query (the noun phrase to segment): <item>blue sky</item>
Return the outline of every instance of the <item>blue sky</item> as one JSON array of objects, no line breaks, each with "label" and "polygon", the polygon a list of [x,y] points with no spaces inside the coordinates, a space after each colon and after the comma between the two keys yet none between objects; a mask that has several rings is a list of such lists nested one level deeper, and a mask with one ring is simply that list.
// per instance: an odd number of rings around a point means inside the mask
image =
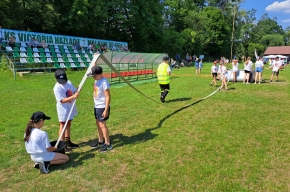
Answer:
[{"label": "blue sky", "polygon": [[267,13],[269,18],[273,19],[275,16],[277,19],[277,23],[283,27],[284,30],[287,26],[290,26],[290,0],[245,0],[245,2],[241,4],[241,9],[243,9],[247,11],[252,9],[252,8],[256,10],[256,21],[260,20],[263,14]]}]

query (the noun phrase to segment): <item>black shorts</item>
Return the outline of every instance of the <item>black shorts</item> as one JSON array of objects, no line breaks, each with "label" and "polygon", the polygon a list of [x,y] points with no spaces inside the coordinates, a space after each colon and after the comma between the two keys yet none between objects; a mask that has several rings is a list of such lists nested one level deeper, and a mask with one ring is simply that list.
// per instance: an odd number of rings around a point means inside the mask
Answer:
[{"label": "black shorts", "polygon": [[105,108],[94,108],[94,114],[96,119],[101,122],[104,121],[108,120],[110,115],[110,108],[109,106],[108,112],[108,116],[105,118],[102,117],[103,111],[104,113]]},{"label": "black shorts", "polygon": [[251,71],[244,70],[244,73],[251,73]]},{"label": "black shorts", "polygon": [[279,70],[277,71],[272,71],[272,74],[278,76],[279,74]]},{"label": "black shorts", "polygon": [[168,84],[159,84],[160,86],[161,91],[168,90],[169,92],[170,89],[170,85]]},{"label": "black shorts", "polygon": [[217,73],[212,73],[213,78],[214,77],[217,77]]}]

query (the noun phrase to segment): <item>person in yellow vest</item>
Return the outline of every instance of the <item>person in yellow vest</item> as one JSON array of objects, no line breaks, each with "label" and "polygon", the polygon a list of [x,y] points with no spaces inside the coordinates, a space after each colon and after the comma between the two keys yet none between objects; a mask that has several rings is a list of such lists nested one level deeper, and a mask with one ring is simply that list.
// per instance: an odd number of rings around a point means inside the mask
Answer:
[{"label": "person in yellow vest", "polygon": [[164,56],[161,64],[159,64],[157,71],[158,82],[161,90],[161,94],[160,99],[163,104],[165,102],[165,98],[169,92],[170,88],[170,84],[169,86],[170,81],[170,77],[171,71],[170,67],[168,63],[169,63],[169,58],[168,56]]}]

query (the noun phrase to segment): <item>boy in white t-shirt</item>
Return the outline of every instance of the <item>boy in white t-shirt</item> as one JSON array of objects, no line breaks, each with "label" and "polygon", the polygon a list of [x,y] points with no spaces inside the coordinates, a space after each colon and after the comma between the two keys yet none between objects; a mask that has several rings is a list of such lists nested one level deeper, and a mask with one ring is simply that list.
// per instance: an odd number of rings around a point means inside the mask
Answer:
[{"label": "boy in white t-shirt", "polygon": [[276,57],[275,61],[273,62],[272,66],[268,67],[271,68],[272,68],[272,73],[270,82],[272,82],[273,76],[276,75],[276,82],[278,82],[278,77],[280,68],[282,65],[282,63],[280,59],[279,61],[279,57]]},{"label": "boy in white t-shirt", "polygon": [[216,66],[217,62],[215,60],[214,63],[212,67],[211,68],[211,74],[213,78],[212,82],[210,84],[211,87],[213,83],[214,83],[216,87],[216,80],[218,71],[218,67]]},{"label": "boy in white t-shirt", "polygon": [[[53,91],[57,102],[56,105],[59,123],[60,123],[59,134],[60,135],[61,134],[65,124],[67,120],[68,119],[67,125],[63,135],[62,136],[61,140],[65,142],[67,146],[65,149],[66,153],[68,153],[72,152],[71,148],[75,148],[80,146],[71,142],[70,137],[71,122],[73,119],[77,114],[77,112],[76,105],[73,106],[74,101],[77,97],[78,97],[79,93],[75,87],[73,85],[68,79],[66,74],[65,71],[61,70],[57,70],[55,73],[55,77],[57,81],[57,82],[54,87]],[[69,118],[68,117],[72,107],[73,108],[71,114]]]},{"label": "boy in white t-shirt", "polygon": [[95,148],[100,147],[100,152],[105,152],[109,151],[113,149],[113,145],[111,145],[109,135],[109,131],[107,127],[106,122],[109,118],[110,112],[110,87],[109,83],[105,77],[104,79],[102,72],[102,68],[99,66],[93,66],[89,75],[92,75],[95,80],[96,80],[94,84],[94,113],[96,121],[96,124],[98,128],[98,142],[91,144],[91,148]]}]

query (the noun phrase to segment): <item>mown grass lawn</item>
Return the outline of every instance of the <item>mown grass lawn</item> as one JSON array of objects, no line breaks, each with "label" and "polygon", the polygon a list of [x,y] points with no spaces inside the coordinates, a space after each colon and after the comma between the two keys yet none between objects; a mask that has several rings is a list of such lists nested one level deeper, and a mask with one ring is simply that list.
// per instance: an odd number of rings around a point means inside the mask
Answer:
[{"label": "mown grass lawn", "polygon": [[[108,153],[102,154],[88,146],[98,137],[93,114],[92,86],[93,82],[92,78],[87,80],[77,101],[78,113],[72,124],[72,141],[81,144],[80,148],[76,149],[70,155],[69,163],[59,166],[51,166],[50,173],[46,175],[40,174],[38,170],[32,168],[33,164],[24,148],[23,135],[26,124],[34,111],[40,110],[52,117],[51,121],[46,121],[43,130],[48,132],[51,140],[56,140],[58,136],[58,124],[55,99],[52,91],[55,81],[53,74],[36,74],[20,77],[14,80],[11,72],[0,70],[0,93],[1,97],[0,126],[1,157],[0,162],[0,191],[149,191],[286,191],[290,191],[290,161],[289,154],[290,148],[289,89],[290,67],[280,72],[280,81],[276,83],[269,83],[271,71],[265,70],[263,76],[266,82],[260,85],[236,83],[229,83],[229,91],[219,91],[207,99],[197,102],[213,92],[218,88],[209,86],[211,80],[210,71],[211,64],[205,62],[202,74],[195,74],[195,67],[174,69],[171,81],[171,90],[164,105],[159,102],[159,86],[156,82],[135,85],[135,87],[151,98],[156,99],[157,103],[142,96],[128,86],[121,87],[113,85],[111,89],[112,100],[111,105],[111,113],[108,125],[114,149]],[[84,75],[84,71],[67,71],[69,79],[77,86]]]}]

